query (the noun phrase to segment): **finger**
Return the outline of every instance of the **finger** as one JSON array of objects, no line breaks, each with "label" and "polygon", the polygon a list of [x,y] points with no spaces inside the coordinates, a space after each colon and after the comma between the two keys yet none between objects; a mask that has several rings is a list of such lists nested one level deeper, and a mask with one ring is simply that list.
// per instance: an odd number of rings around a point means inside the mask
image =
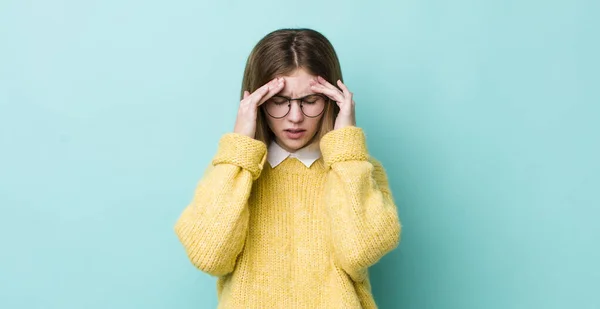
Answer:
[{"label": "finger", "polygon": [[342,90],[344,94],[344,95],[349,97],[353,95],[352,94],[348,89],[341,81],[342,80],[338,80],[337,83],[338,85]]},{"label": "finger", "polygon": [[352,105],[356,104],[355,103],[353,99],[352,100],[353,94],[353,93],[349,91],[349,90],[346,86],[341,80],[338,80],[337,82],[339,87],[342,89],[345,96],[346,97],[351,101]]},{"label": "finger", "polygon": [[259,101],[257,105],[258,106],[262,105],[265,102],[270,98],[281,91],[283,88],[285,83],[283,78],[277,78],[275,83],[271,85],[270,84],[269,90]]},{"label": "finger", "polygon": [[326,80],[323,77],[319,76],[318,75],[317,80],[319,83],[327,88],[334,90],[340,90],[331,84]]},{"label": "finger", "polygon": [[253,105],[257,105],[257,104],[261,99],[264,96],[269,92],[270,88],[270,87],[276,79],[273,79],[256,90],[251,94],[249,96],[246,101],[247,104]]},{"label": "finger", "polygon": [[317,85],[312,85],[311,88],[316,91],[322,93],[326,95],[330,98],[335,101],[339,104],[344,102],[345,98],[343,94],[337,89],[333,90],[333,89],[326,88],[326,87],[320,84],[315,84]]},{"label": "finger", "polygon": [[243,94],[243,99],[245,99],[250,95],[249,91],[245,90]]}]

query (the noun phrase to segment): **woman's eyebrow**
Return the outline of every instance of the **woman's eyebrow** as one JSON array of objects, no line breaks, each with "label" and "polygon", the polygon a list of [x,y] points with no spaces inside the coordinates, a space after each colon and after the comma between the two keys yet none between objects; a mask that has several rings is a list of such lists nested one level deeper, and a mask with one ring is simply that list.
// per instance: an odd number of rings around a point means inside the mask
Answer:
[{"label": "woman's eyebrow", "polygon": [[[297,97],[298,98],[302,98],[307,96],[317,94],[315,93],[311,93],[307,94]],[[277,95],[288,98],[292,98],[288,95],[286,95],[279,93],[277,94],[275,95]]]}]

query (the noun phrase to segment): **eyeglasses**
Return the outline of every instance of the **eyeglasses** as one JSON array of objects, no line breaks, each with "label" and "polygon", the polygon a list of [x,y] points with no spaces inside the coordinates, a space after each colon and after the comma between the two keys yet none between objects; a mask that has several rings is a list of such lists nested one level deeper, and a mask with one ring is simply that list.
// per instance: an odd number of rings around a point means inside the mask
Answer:
[{"label": "eyeglasses", "polygon": [[282,118],[288,115],[288,114],[291,109],[291,102],[294,100],[300,100],[300,107],[302,112],[306,117],[313,118],[317,117],[323,113],[326,103],[330,102],[326,96],[319,94],[312,94],[303,97],[294,99],[283,96],[275,95],[268,99],[264,104],[265,111],[273,118]]}]

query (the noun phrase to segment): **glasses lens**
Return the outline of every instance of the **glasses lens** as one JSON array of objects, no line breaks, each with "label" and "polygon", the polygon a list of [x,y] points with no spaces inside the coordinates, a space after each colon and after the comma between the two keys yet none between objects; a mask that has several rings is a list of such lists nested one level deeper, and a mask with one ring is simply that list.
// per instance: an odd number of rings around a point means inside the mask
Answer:
[{"label": "glasses lens", "polygon": [[[305,115],[309,117],[315,117],[319,115],[323,112],[326,102],[326,98],[320,95],[310,95],[302,98],[302,110]],[[268,114],[273,117],[277,118],[281,118],[287,115],[290,109],[290,104],[287,98],[278,96],[274,96],[265,101],[265,107]]]},{"label": "glasses lens", "polygon": [[326,102],[325,98],[319,95],[309,95],[303,99],[302,109],[305,115],[311,117],[315,117],[322,113],[323,110],[325,106],[325,102]]},{"label": "glasses lens", "polygon": [[273,117],[282,117],[286,115],[288,113],[289,109],[289,104],[287,99],[282,97],[273,96],[265,102],[265,107],[267,111],[267,113]]}]

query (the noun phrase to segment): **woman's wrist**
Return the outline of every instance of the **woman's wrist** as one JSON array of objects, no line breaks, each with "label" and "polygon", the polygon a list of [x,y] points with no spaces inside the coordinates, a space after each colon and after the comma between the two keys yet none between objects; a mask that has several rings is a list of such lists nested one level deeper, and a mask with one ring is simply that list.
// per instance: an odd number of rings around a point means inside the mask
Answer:
[{"label": "woman's wrist", "polygon": [[337,162],[340,162],[352,160],[368,160],[368,151],[366,143],[366,137],[363,130],[361,128],[354,126],[348,126],[328,132],[323,136],[320,142],[320,146],[324,161],[329,166]]}]

